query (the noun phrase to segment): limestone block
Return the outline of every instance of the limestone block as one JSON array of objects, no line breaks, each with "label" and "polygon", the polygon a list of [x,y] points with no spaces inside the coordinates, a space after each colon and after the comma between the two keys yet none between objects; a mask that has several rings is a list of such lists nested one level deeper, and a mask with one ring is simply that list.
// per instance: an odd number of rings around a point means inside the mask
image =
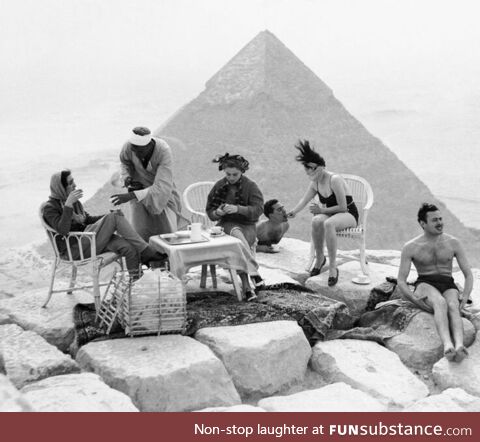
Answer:
[{"label": "limestone block", "polygon": [[[420,312],[413,317],[404,332],[387,340],[386,347],[397,354],[403,363],[409,367],[420,369],[431,368],[432,365],[443,357],[443,345],[436,328],[433,315],[426,312]],[[475,338],[475,328],[469,320],[462,318],[464,329],[464,346],[470,346]]]},{"label": "limestone block", "polygon": [[88,343],[78,351],[77,360],[82,368],[99,374],[108,385],[128,395],[140,411],[188,411],[211,407],[236,405],[240,403],[240,398],[224,366],[208,347],[191,338],[176,335],[159,336],[123,339]]},{"label": "limestone block", "polygon": [[462,389],[468,393],[476,396],[480,396],[480,378],[479,374],[480,360],[480,332],[477,332],[475,340],[472,346],[468,348],[469,356],[459,363],[453,361],[451,362],[444,357],[434,365],[432,371],[434,382],[442,389],[453,388],[457,387]]},{"label": "limestone block", "polygon": [[0,313],[8,316],[12,322],[26,330],[30,330],[36,332],[51,344],[57,347],[63,352],[67,352],[74,338],[72,312],[74,306],[78,303],[89,303],[93,302],[93,297],[86,293],[80,292],[74,292],[71,296],[64,293],[53,294],[52,298],[46,309],[41,308],[47,293],[46,289],[36,290],[4,300],[0,300]]},{"label": "limestone block", "polygon": [[[398,250],[366,250],[366,256],[367,262],[372,263],[377,263],[390,265],[399,268],[400,258],[401,252]],[[359,260],[359,256],[360,254],[358,249],[352,250],[344,251],[340,252],[343,256],[348,257],[353,260]]]},{"label": "limestone block", "polygon": [[299,274],[306,273],[306,268],[309,261],[310,251],[310,243],[304,241],[292,238],[284,237],[281,241],[278,246],[279,253],[269,254],[271,253],[262,253],[260,252],[256,254],[256,260],[261,266],[282,271],[288,274]]},{"label": "limestone block", "polygon": [[69,356],[61,352],[55,347],[46,342],[43,338],[34,332],[26,331],[14,324],[0,326],[0,358],[3,362],[4,369],[8,377],[17,388],[20,388],[28,383],[51,376],[80,371],[77,363]]},{"label": "limestone block", "polygon": [[258,406],[270,412],[379,412],[386,411],[387,407],[375,398],[342,382],[338,382],[318,389],[304,391],[287,396],[275,396],[263,399],[258,402]]},{"label": "limestone block", "polygon": [[98,375],[91,373],[81,373],[77,374],[70,374],[51,377],[28,385],[21,390],[25,397],[32,405],[35,411],[42,412],[136,412],[138,410],[127,395],[111,388],[104,383]]},{"label": "limestone block", "polygon": [[198,412],[263,412],[267,411],[263,409],[262,408],[246,404],[241,404],[243,405],[238,405],[230,407],[213,407],[207,408],[200,410],[195,410]]},{"label": "limestone block", "polygon": [[355,388],[365,392],[387,404],[394,406],[406,406],[428,395],[428,388],[411,373],[401,362],[397,355],[384,347],[372,341],[346,339],[344,340],[335,340],[317,343],[314,347],[311,362],[312,368],[322,375],[329,382],[344,382]]},{"label": "limestone block", "polygon": [[306,282],[307,287],[328,297],[345,303],[353,316],[360,316],[365,310],[372,289],[378,285],[384,282],[387,276],[397,277],[398,268],[385,264],[369,263],[370,279],[370,284],[363,285],[359,285],[352,282],[352,279],[360,274],[360,269],[358,261],[351,261],[338,266],[339,272],[339,282],[333,287],[328,287],[328,272],[323,272],[317,276],[309,278]]},{"label": "limestone block", "polygon": [[208,328],[201,329],[196,333],[195,338],[209,346],[222,361],[230,374],[237,389],[242,395],[253,394],[268,395],[277,392],[283,388],[303,380],[311,353],[311,349],[303,332],[295,321],[274,321],[268,322],[235,326]]},{"label": "limestone block", "polygon": [[480,397],[470,395],[460,388],[450,388],[439,394],[430,396],[420,400],[404,410],[407,412],[480,412]]},{"label": "limestone block", "polygon": [[8,315],[0,313],[0,325],[10,324],[13,323],[13,322]]},{"label": "limestone block", "polygon": [[6,376],[0,373],[0,412],[29,412],[34,410],[31,405],[25,397],[20,393]]}]

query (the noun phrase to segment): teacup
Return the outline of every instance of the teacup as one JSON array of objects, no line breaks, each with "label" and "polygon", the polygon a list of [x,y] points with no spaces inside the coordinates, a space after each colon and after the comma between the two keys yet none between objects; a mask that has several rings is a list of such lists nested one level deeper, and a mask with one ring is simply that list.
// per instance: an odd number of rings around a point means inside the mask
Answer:
[{"label": "teacup", "polygon": [[211,234],[215,235],[219,235],[223,233],[223,227],[219,226],[214,226],[210,228],[210,230]]},{"label": "teacup", "polygon": [[200,223],[193,223],[187,227],[191,232],[190,237],[192,241],[200,241],[202,238],[201,232],[202,226],[202,224]]}]

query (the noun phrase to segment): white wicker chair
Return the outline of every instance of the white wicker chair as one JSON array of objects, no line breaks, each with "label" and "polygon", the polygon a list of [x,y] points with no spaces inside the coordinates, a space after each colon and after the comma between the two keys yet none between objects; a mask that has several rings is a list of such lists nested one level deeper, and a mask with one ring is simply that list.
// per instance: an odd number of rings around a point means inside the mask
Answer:
[{"label": "white wicker chair", "polygon": [[[190,212],[192,216],[191,218],[192,222],[200,222],[206,229],[215,225],[215,223],[209,219],[205,211],[208,195],[215,182],[205,181],[190,184],[184,191],[182,197],[185,208]],[[202,269],[200,285],[201,289],[206,287],[207,269],[207,265],[202,265]],[[212,280],[212,284],[213,288],[217,289],[216,269],[215,265],[210,265],[210,272]]]},{"label": "white wicker chair", "polygon": [[[41,221],[54,252],[54,260],[52,266],[51,276],[48,294],[46,299],[42,307],[45,308],[49,302],[53,293],[67,292],[69,294],[77,290],[91,291],[94,297],[95,306],[98,313],[100,302],[100,287],[108,284],[99,282],[99,275],[102,268],[116,261],[122,266],[121,256],[111,252],[97,254],[96,249],[96,232],[71,232],[67,235],[62,235],[57,232],[47,224],[43,216],[43,209],[44,205],[41,205],[39,213]],[[71,274],[69,288],[58,289],[54,290],[54,284],[56,275],[62,265],[71,266]],[[81,267],[88,269],[92,280],[92,284],[76,286],[77,270]],[[56,237],[64,237],[67,248],[67,256],[62,256],[59,251],[56,242]],[[80,259],[73,259],[70,241],[73,238],[79,246]],[[83,239],[88,239],[90,246],[90,257],[85,257],[81,244]]]},{"label": "white wicker chair", "polygon": [[[352,239],[358,244],[360,255],[360,265],[363,274],[368,276],[369,272],[366,257],[366,236],[367,218],[369,210],[373,204],[374,200],[374,196],[371,186],[364,178],[354,175],[346,174],[342,174],[343,179],[344,178],[351,190],[353,199],[357,207],[359,214],[359,218],[357,227],[344,229],[336,232],[337,237]],[[315,257],[315,249],[312,241],[311,246],[310,260],[307,269],[309,271],[314,263]]]}]

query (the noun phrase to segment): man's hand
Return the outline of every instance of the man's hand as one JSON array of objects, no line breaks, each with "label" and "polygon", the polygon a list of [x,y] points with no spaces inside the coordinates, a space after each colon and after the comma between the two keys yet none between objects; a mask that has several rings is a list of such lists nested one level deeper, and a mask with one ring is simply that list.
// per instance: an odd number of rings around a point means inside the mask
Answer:
[{"label": "man's hand", "polygon": [[225,204],[223,208],[223,211],[227,214],[233,214],[238,212],[238,207],[237,205]]},{"label": "man's hand", "polygon": [[65,202],[65,206],[70,207],[70,208],[73,207],[73,204],[83,197],[83,190],[81,189],[76,189],[72,191],[71,191],[67,198]]},{"label": "man's hand", "polygon": [[469,296],[465,296],[465,294],[463,293],[461,293],[461,300],[459,308],[461,312],[465,307],[468,300]]},{"label": "man's hand", "polygon": [[116,194],[111,196],[110,199],[111,203],[116,206],[119,205],[123,204],[131,200],[136,198],[135,194],[133,192],[129,192],[129,193]]}]

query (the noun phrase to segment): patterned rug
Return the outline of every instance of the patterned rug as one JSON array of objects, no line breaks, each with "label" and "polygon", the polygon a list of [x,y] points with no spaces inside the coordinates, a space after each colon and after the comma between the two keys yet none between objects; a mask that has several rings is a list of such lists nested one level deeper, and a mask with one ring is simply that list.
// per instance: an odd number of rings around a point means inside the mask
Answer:
[{"label": "patterned rug", "polygon": [[[254,302],[239,302],[231,293],[207,291],[187,294],[187,318],[185,335],[192,336],[201,328],[210,327],[231,326],[282,320],[297,321],[312,346],[319,341],[344,338],[370,340],[384,344],[385,340],[403,331],[413,316],[420,311],[404,301],[398,300],[390,301],[385,306],[375,309],[375,304],[393,299],[396,283],[388,281],[373,289],[368,311],[359,318],[352,317],[347,307],[344,303],[316,294],[306,288],[292,284],[284,284],[266,287],[258,293],[258,299]],[[73,355],[83,345],[91,341],[120,338],[126,337],[123,330],[118,324],[114,325],[110,335],[106,335],[105,330],[96,324],[94,304],[77,304],[74,308],[73,314],[75,337],[71,350]]]}]

